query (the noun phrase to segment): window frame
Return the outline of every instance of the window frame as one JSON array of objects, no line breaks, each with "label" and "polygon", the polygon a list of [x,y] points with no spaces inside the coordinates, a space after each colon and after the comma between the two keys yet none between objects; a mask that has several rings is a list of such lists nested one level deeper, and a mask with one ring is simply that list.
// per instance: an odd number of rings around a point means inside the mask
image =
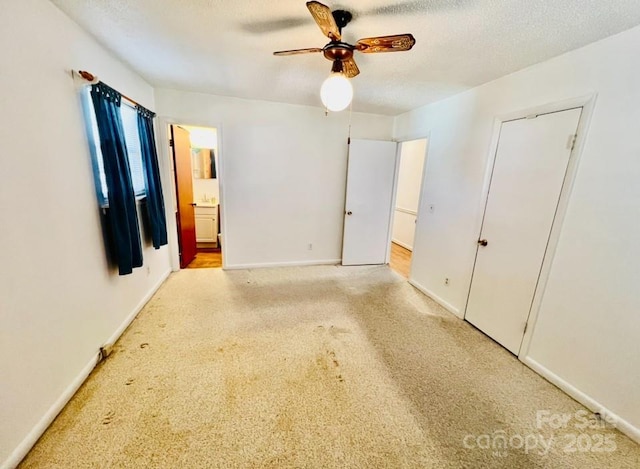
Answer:
[{"label": "window frame", "polygon": [[[139,132],[137,126],[137,121],[131,121],[123,115],[123,105],[129,109],[125,112],[134,112],[137,120],[137,108],[123,100],[119,109],[121,119],[123,127],[131,180],[136,201],[145,201],[147,194],[145,171]],[[87,86],[83,91],[83,99],[85,110],[85,121],[91,154],[97,195],[99,199],[100,205],[103,209],[109,207],[109,197],[104,170],[104,162],[100,142],[100,137],[94,108],[91,96],[91,87]],[[132,133],[137,137],[135,142],[131,142],[125,137]],[[125,129],[125,121],[130,123],[135,122],[135,128]],[[133,155],[140,162],[132,162]],[[131,147],[137,144],[137,149]],[[137,171],[134,177],[134,167]]]}]

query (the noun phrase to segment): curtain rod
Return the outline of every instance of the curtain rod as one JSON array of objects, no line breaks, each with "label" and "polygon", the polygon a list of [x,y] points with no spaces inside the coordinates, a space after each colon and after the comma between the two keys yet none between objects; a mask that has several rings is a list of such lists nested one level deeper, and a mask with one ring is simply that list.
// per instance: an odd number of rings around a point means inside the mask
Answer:
[{"label": "curtain rod", "polygon": [[[84,79],[89,82],[97,83],[101,82],[98,77],[86,71],[78,70],[77,73]],[[136,101],[121,93],[120,92],[121,97],[125,99],[136,106],[138,106],[155,115],[155,113],[144,106],[140,104]]]}]

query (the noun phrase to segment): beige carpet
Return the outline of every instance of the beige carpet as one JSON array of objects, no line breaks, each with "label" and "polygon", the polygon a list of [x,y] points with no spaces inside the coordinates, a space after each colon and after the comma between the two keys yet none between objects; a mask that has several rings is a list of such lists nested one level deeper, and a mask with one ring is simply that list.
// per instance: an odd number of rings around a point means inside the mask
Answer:
[{"label": "beige carpet", "polygon": [[[23,468],[143,468],[264,468],[493,467],[516,468],[639,468],[640,447],[610,427],[594,429],[580,437],[581,447],[571,446],[571,439],[582,434],[572,426],[562,431],[536,427],[536,410],[547,410],[554,414],[584,410],[581,406],[521,364],[517,359],[467,324],[448,314],[386,267],[342,268],[337,266],[238,271],[188,269],[172,275],[119,341],[112,356],[99,366],[24,461]],[[537,437],[555,438],[547,455],[540,446],[524,450],[522,441]],[[499,434],[507,438],[507,448],[491,447],[501,442]]]}]

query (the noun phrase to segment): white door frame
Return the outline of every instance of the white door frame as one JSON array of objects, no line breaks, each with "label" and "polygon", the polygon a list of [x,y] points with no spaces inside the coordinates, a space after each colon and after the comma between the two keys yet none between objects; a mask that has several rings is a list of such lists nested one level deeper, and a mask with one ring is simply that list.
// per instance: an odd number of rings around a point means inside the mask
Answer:
[{"label": "white door frame", "polygon": [[222,237],[222,268],[226,269],[227,265],[226,242],[226,223],[224,223],[225,214],[223,209],[224,205],[224,193],[223,158],[226,153],[223,148],[222,127],[221,123],[197,121],[190,119],[183,119],[167,116],[158,116],[156,133],[160,160],[159,164],[165,204],[165,213],[167,220],[167,232],[172,271],[180,271],[179,249],[175,211],[177,203],[175,184],[172,173],[172,151],[169,145],[168,125],[183,125],[201,127],[215,128],[217,132],[218,163],[217,170],[219,189],[220,221],[219,219]]},{"label": "white door frame", "polygon": [[[406,142],[425,139],[426,141],[424,160],[421,178],[419,198],[416,219],[416,223],[414,235],[414,240],[416,239],[418,234],[418,220],[422,212],[424,191],[427,165],[429,151],[431,130],[425,133],[414,136],[404,137],[398,140],[394,140],[397,144],[396,157],[396,161],[391,209],[389,227],[388,229],[389,233],[387,245],[388,245],[386,260],[387,265],[390,262],[393,222],[395,214],[396,201],[398,188],[399,170],[401,155],[402,144]],[[411,275],[413,264],[413,254],[410,267],[409,280],[411,279]],[[416,244],[414,241],[414,252]]]},{"label": "white door frame", "polygon": [[387,228],[388,234],[387,244],[385,260],[385,264],[390,264],[391,249],[391,245],[393,222],[395,214],[395,208],[397,195],[401,150],[402,142],[400,141],[393,140],[396,144],[396,150],[394,172],[394,177],[392,187],[392,193],[389,217],[389,223]]},{"label": "white door frame", "polygon": [[[527,326],[518,355],[519,359],[524,362],[529,350],[543,296],[562,228],[579,163],[587,136],[588,130],[596,103],[597,93],[550,103],[500,115],[494,119],[493,131],[489,153],[486,165],[484,181],[479,206],[475,232],[479,234],[471,241],[476,244],[481,232],[484,212],[487,203],[493,169],[497,153],[502,124],[506,122],[533,116],[558,112],[581,107],[583,108],[577,131],[577,139],[569,160],[568,165],[550,235],[527,322]],[[475,266],[475,260],[469,276],[467,295],[464,311],[465,319],[469,300],[473,273]]]}]

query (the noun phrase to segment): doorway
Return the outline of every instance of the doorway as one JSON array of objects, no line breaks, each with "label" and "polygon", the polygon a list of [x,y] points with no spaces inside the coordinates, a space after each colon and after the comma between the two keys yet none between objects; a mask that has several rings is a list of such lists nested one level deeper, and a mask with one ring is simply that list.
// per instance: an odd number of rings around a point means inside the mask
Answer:
[{"label": "doorway", "polygon": [[399,143],[399,157],[395,195],[395,204],[393,212],[389,263],[391,268],[405,278],[409,278],[414,243],[416,223],[422,184],[424,177],[424,170],[427,148],[427,138],[416,139]]},{"label": "doorway", "polygon": [[218,176],[219,160],[218,128],[202,127],[170,123],[168,131],[170,138],[176,206],[175,211],[178,237],[180,268],[222,268],[222,260],[220,220],[220,188]]},{"label": "doorway", "polygon": [[520,352],[549,243],[575,144],[583,108],[577,107],[503,122],[500,130],[477,248],[476,257],[467,304],[465,319],[516,355]]}]

